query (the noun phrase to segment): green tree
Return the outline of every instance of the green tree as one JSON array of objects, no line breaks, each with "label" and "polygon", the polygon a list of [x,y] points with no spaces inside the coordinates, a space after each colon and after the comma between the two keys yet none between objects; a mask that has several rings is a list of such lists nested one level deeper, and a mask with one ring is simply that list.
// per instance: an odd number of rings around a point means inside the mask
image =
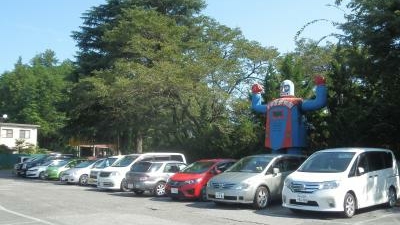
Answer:
[{"label": "green tree", "polygon": [[[356,123],[357,131],[352,133],[353,137],[357,144],[371,146],[386,146],[398,149],[398,138],[396,134],[399,132],[400,119],[396,116],[400,111],[399,105],[400,101],[398,97],[400,93],[400,62],[399,58],[400,50],[400,16],[400,5],[398,0],[384,0],[373,1],[351,0],[346,6],[350,9],[352,13],[346,16],[347,21],[339,26],[344,32],[344,36],[340,39],[341,51],[345,53],[346,59],[340,61],[342,65],[340,68],[346,66],[346,70],[338,70],[338,72],[347,72],[338,76],[346,76],[348,87],[355,87],[353,92],[349,92],[342,93],[342,105],[350,104],[349,113],[342,112],[342,116],[346,118],[346,122],[350,124]],[[337,1],[338,4],[343,1]]]},{"label": "green tree", "polygon": [[[273,60],[278,54],[276,50],[262,47],[257,43],[247,41],[239,30],[227,28],[206,17],[188,17],[182,22],[182,16],[178,21],[174,15],[167,15],[152,7],[125,7],[118,16],[118,20],[108,24],[101,34],[101,47],[110,59],[107,67],[99,67],[91,73],[93,78],[83,79],[75,86],[72,97],[71,126],[76,128],[79,121],[84,123],[80,123],[82,130],[73,133],[91,135],[106,134],[119,143],[127,151],[134,149],[140,151],[140,139],[144,145],[158,148],[186,146],[191,149],[199,147],[198,143],[207,143],[201,151],[217,152],[209,149],[217,148],[220,152],[230,144],[229,139],[237,125],[231,123],[230,118],[235,116],[231,110],[236,101],[247,97],[249,86],[254,80],[262,78],[273,66]],[[78,65],[85,66],[86,62],[81,61]],[[89,115],[95,115],[90,119],[83,119]],[[208,138],[214,141],[203,142]],[[88,113],[94,109],[96,113]],[[109,129],[104,129],[107,124]]]},{"label": "green tree", "polygon": [[66,122],[65,103],[68,97],[66,92],[68,84],[67,78],[73,70],[73,66],[70,61],[66,61],[58,65],[53,51],[48,50],[43,53],[36,56],[31,60],[31,65],[24,65],[19,61],[16,65],[13,71],[4,73],[0,78],[0,104],[3,111],[9,115],[9,122],[23,123],[40,125],[40,130],[38,140],[40,146],[48,148],[58,148],[64,145],[65,141],[60,133],[60,129],[64,127]]}]

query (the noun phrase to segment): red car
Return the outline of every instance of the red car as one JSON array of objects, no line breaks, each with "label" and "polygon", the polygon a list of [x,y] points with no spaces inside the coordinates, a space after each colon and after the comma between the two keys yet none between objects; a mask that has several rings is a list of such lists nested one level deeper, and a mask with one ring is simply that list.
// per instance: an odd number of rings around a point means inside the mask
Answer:
[{"label": "red car", "polygon": [[202,201],[207,200],[206,191],[206,185],[210,178],[218,174],[223,172],[237,161],[233,159],[204,159],[195,162],[191,164],[186,167],[181,171],[171,176],[168,181],[165,187],[166,194],[173,199],[178,199],[182,198],[187,199],[198,199]]}]

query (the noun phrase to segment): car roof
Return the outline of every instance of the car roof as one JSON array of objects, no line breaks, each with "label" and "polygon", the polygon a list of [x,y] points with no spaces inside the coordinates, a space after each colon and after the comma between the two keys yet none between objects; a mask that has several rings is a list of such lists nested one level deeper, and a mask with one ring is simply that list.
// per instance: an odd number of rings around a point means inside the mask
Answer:
[{"label": "car roof", "polygon": [[230,161],[237,161],[236,159],[226,158],[217,158],[213,159],[201,159],[194,162],[207,162],[207,161],[211,162],[215,162]]},{"label": "car roof", "polygon": [[257,155],[253,155],[245,156],[246,157],[265,157],[274,158],[287,156],[298,157],[308,157],[304,155],[290,154],[255,154]]},{"label": "car roof", "polygon": [[137,163],[143,162],[152,163],[174,163],[187,164],[185,163],[180,161],[172,160],[156,161],[152,161],[144,160]]},{"label": "car roof", "polygon": [[391,152],[391,150],[382,148],[378,148],[364,147],[340,147],[342,148],[338,148],[324,149],[316,152],[358,152],[356,153],[365,152],[377,151],[386,152]]}]

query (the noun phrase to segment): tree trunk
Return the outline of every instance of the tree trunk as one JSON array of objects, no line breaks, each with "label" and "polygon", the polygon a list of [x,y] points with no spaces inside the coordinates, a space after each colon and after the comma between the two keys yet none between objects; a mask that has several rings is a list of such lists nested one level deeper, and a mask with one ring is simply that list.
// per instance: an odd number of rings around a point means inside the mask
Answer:
[{"label": "tree trunk", "polygon": [[136,153],[142,153],[143,151],[143,137],[140,131],[138,131],[136,137],[136,141],[135,146],[136,144]]}]

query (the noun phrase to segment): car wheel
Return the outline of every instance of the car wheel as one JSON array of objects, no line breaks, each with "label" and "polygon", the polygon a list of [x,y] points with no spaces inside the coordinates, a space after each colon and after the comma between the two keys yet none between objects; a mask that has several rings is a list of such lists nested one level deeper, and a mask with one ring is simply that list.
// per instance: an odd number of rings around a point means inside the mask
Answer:
[{"label": "car wheel", "polygon": [[343,207],[344,207],[343,216],[346,218],[350,218],[355,214],[356,206],[356,200],[353,194],[349,193],[346,193],[344,200]]},{"label": "car wheel", "polygon": [[263,186],[261,186],[257,188],[253,201],[253,207],[256,209],[262,209],[266,208],[270,200],[270,196],[269,192],[267,188]]},{"label": "car wheel", "polygon": [[199,200],[202,201],[207,201],[208,200],[206,191],[206,187],[205,186],[203,187],[202,188],[200,192]]},{"label": "car wheel", "polygon": [[120,185],[120,190],[124,192],[127,192],[131,190],[129,189],[128,188],[128,184],[125,178],[123,178]]},{"label": "car wheel", "polygon": [[390,187],[388,193],[388,199],[387,206],[391,208],[395,206],[397,201],[397,197],[395,189],[392,187]]},{"label": "car wheel", "polygon": [[84,174],[80,176],[79,181],[79,185],[84,186],[86,186],[88,183],[88,175],[86,174]]},{"label": "car wheel", "polygon": [[43,171],[39,173],[39,178],[43,180],[45,179],[45,175]]},{"label": "car wheel", "polygon": [[166,183],[162,181],[161,181],[157,183],[153,191],[154,195],[158,197],[163,196],[166,194],[165,189],[165,187]]}]

